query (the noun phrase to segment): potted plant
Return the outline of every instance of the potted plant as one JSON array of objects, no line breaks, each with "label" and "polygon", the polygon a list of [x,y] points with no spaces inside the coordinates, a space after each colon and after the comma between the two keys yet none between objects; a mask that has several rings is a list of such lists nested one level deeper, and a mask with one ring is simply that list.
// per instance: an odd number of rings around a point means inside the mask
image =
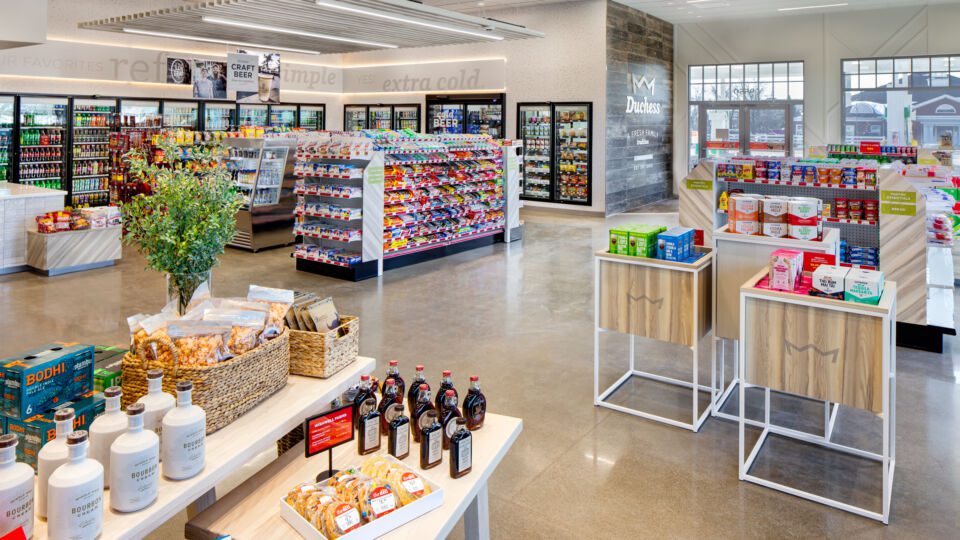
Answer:
[{"label": "potted plant", "polygon": [[172,137],[164,137],[157,143],[163,154],[152,162],[144,150],[135,149],[125,155],[132,174],[152,184],[152,195],[139,195],[123,205],[123,223],[127,233],[124,238],[125,243],[136,245],[138,250],[146,259],[148,267],[167,275],[167,301],[176,300],[177,311],[182,315],[198,287],[209,280],[211,271],[227,244],[234,236],[235,216],[243,201],[222,158],[227,153],[222,143],[194,145],[186,156]]}]

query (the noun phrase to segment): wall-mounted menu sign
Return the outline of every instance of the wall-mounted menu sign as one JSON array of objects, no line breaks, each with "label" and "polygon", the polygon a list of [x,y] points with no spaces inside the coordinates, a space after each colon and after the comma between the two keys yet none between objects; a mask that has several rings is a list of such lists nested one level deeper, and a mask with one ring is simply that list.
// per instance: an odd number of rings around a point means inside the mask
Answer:
[{"label": "wall-mounted menu sign", "polygon": [[354,439],[353,422],[353,409],[351,404],[307,419],[304,425],[305,451],[305,456],[310,457],[350,441]]}]

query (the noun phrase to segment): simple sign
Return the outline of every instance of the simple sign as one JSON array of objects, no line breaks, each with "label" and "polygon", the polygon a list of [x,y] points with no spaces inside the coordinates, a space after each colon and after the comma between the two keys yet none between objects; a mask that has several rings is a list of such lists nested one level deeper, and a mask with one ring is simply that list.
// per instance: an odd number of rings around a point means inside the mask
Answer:
[{"label": "simple sign", "polygon": [[713,191],[713,182],[710,180],[687,178],[686,181],[686,188],[692,190],[700,190]]},{"label": "simple sign", "polygon": [[259,59],[257,54],[227,53],[227,82],[229,91],[253,92],[257,92]]},{"label": "simple sign", "polygon": [[305,446],[305,456],[310,457],[350,441],[354,439],[353,422],[353,405],[347,405],[306,419],[304,426]]},{"label": "simple sign", "polygon": [[899,191],[881,190],[881,196],[880,213],[887,215],[910,216],[916,215],[917,210],[916,206],[917,198],[917,193],[913,191]]}]

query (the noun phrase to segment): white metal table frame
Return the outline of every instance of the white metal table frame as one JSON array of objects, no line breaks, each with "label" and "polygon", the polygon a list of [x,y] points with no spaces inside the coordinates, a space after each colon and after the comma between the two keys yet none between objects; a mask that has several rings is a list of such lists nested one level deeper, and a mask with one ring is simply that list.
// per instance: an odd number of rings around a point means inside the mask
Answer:
[{"label": "white metal table frame", "polygon": [[[764,422],[756,422],[745,418],[745,395],[747,386],[756,387],[756,385],[739,384],[739,414],[737,418],[739,426],[739,480],[750,482],[888,524],[890,511],[896,452],[895,392],[896,382],[896,358],[895,354],[896,332],[896,300],[894,295],[890,311],[882,315],[872,311],[855,309],[856,304],[842,308],[830,306],[807,300],[805,296],[797,295],[796,299],[776,298],[741,290],[740,299],[740,337],[738,347],[738,379],[741,383],[746,377],[746,337],[748,330],[746,323],[746,302],[748,298],[786,303],[879,318],[883,319],[882,330],[883,351],[882,358],[882,450],[880,454],[832,442],[831,439],[839,405],[824,401],[824,435],[820,436],[775,425],[770,423],[770,388],[764,388]],[[859,457],[882,463],[882,509],[881,513],[755,476],[749,473],[769,434],[779,435]],[[764,429],[745,458],[745,425],[756,425]]]},{"label": "white metal table frame", "polygon": [[[701,269],[681,267],[654,263],[655,259],[637,257],[637,262],[626,261],[618,258],[607,258],[597,255],[595,259],[594,270],[595,277],[594,304],[595,321],[594,328],[594,405],[610,409],[697,432],[713,411],[712,402],[715,385],[707,386],[699,383],[699,337],[700,333],[699,310],[699,284]],[[693,274],[693,299],[691,315],[693,319],[693,345],[689,347],[692,353],[692,382],[687,381],[639,370],[635,367],[636,336],[629,333],[629,369],[615,382],[601,393],[599,389],[600,351],[600,334],[607,332],[619,332],[602,328],[600,324],[600,296],[601,288],[600,267],[601,261],[623,264],[632,264],[674,271],[688,272]],[[685,422],[611,403],[605,401],[633,376],[692,390],[691,422]],[[699,395],[701,391],[710,393],[712,403],[700,414],[699,409]],[[711,361],[711,372],[715,372],[715,355]],[[711,261],[711,265],[715,267],[715,261]]]}]

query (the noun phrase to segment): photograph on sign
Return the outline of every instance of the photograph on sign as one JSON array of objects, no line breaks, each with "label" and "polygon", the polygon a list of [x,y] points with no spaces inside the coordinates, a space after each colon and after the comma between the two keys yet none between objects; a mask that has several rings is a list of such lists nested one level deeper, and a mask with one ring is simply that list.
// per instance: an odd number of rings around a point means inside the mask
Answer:
[{"label": "photograph on sign", "polygon": [[304,424],[305,456],[310,457],[353,440],[354,436],[353,425],[353,405],[347,405],[306,419]]},{"label": "photograph on sign", "polygon": [[256,89],[237,92],[237,101],[243,103],[279,103],[280,79],[280,53],[256,53],[240,50],[240,54],[250,54],[258,56],[258,64],[256,82]]},{"label": "photograph on sign", "polygon": [[193,97],[205,99],[226,99],[227,95],[227,86],[226,82],[227,64],[223,62],[200,60],[193,60]]},{"label": "photograph on sign", "polygon": [[190,60],[182,58],[167,57],[166,83],[171,84],[176,84],[189,85],[192,81],[192,69]]}]

